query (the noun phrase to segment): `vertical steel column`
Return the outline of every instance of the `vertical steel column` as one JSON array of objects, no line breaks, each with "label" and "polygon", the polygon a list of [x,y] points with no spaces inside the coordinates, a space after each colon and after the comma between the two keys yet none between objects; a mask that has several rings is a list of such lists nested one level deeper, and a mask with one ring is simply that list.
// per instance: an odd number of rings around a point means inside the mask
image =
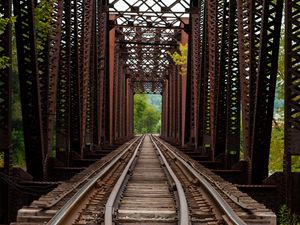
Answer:
[{"label": "vertical steel column", "polygon": [[251,133],[252,129],[251,128],[253,120],[251,116],[252,112],[251,112],[250,95],[249,87],[250,83],[250,78],[252,71],[250,71],[251,67],[250,50],[251,34],[250,32],[251,28],[250,19],[252,11],[251,7],[250,0],[237,0],[238,16],[238,22],[239,44],[240,77],[241,87],[242,111],[243,138],[244,158],[250,163],[250,143]]},{"label": "vertical steel column", "polygon": [[[46,116],[47,118],[44,124],[46,127],[42,130],[47,131],[44,135],[45,153],[45,157],[44,161],[46,161],[46,167],[48,166],[47,160],[52,156],[53,145],[52,144],[53,133],[56,116],[57,87],[58,77],[59,71],[60,51],[62,24],[63,4],[63,0],[59,0],[54,4],[53,11],[51,21],[51,32],[49,36],[49,43],[48,62],[49,66],[47,75],[49,76],[48,80],[47,95],[47,103]],[[45,168],[45,175],[47,178],[48,168]]]},{"label": "vertical steel column", "polygon": [[15,25],[16,29],[17,48],[20,85],[21,92],[22,114],[24,130],[25,150],[27,170],[37,181],[43,179],[43,174],[44,148],[42,131],[41,110],[40,94],[38,77],[37,56],[35,46],[34,18],[33,13],[34,5],[34,1],[30,0],[14,0],[14,15],[17,16],[17,21]]},{"label": "vertical steel column", "polygon": [[163,138],[167,138],[167,109],[167,91],[166,82],[165,80],[163,84],[163,88],[162,105],[162,134]]},{"label": "vertical steel column", "polygon": [[[11,139],[11,76],[12,74],[11,65],[7,65],[9,66],[5,68],[0,68],[0,153],[3,157],[4,161],[4,166],[3,171],[6,175],[10,175],[10,171],[12,164],[11,160],[12,154],[11,150],[12,146]],[[7,184],[1,181],[0,182],[0,223],[8,223],[10,219],[10,208],[9,204],[10,198],[9,188]],[[11,64],[12,50],[12,26],[10,22],[4,29],[3,33],[0,34],[0,50],[1,56],[5,56],[9,58],[8,63]],[[11,18],[12,0],[5,0],[0,3],[0,12],[1,18]]]},{"label": "vertical steel column", "polygon": [[109,32],[109,72],[108,87],[107,85],[108,91],[108,108],[109,112],[108,114],[109,128],[108,126],[109,132],[109,144],[113,144],[114,126],[114,117],[113,119],[114,113],[114,94],[115,96],[114,89],[114,77],[115,49],[115,48],[116,29],[112,28]]},{"label": "vertical steel column", "polygon": [[293,196],[293,195],[297,189],[293,189],[293,181],[291,165],[291,157],[294,155],[300,155],[300,116],[299,118],[300,108],[299,102],[300,96],[300,83],[299,60],[299,44],[300,40],[299,35],[300,26],[299,22],[300,10],[299,6],[300,2],[299,0],[285,0],[285,84],[285,133],[284,167],[285,183],[285,196],[287,205],[294,210],[292,206],[298,204]]},{"label": "vertical steel column", "polygon": [[227,102],[228,83],[232,81],[228,79],[228,74],[229,52],[228,33],[229,35],[229,1],[224,1],[221,37],[221,42],[220,46],[215,46],[217,47],[216,51],[220,51],[220,57],[218,68],[215,68],[216,75],[215,80],[216,80],[215,89],[216,93],[215,94],[215,102],[216,100],[215,108],[216,106],[215,113],[215,121],[214,132],[212,132],[212,145],[213,155],[216,157],[221,155],[225,155],[226,132],[227,120],[227,106],[228,100]]},{"label": "vertical steel column", "polygon": [[118,141],[120,134],[120,126],[119,128],[120,120],[120,110],[119,106],[120,100],[120,70],[119,51],[120,51],[119,46],[120,48],[119,44],[116,44],[114,50],[114,58],[113,77],[113,114],[112,112],[113,118],[113,129],[112,127],[113,133],[113,141],[116,142]]},{"label": "vertical steel column", "polygon": [[[186,116],[190,114],[186,114],[186,102],[188,98],[187,95],[187,76],[190,76],[187,74],[183,75],[185,76],[181,76],[181,100],[180,98],[181,106],[180,110],[181,114],[180,120],[181,122],[181,134],[180,138],[181,140],[181,144],[182,148],[185,144],[186,136],[186,126],[187,120]],[[181,42],[184,46],[185,45],[188,43],[188,35],[183,29],[181,32]],[[162,110],[164,106],[164,104],[163,103],[162,106]],[[190,57],[190,54],[187,55]],[[163,129],[163,126],[162,127]]]},{"label": "vertical steel column", "polygon": [[181,111],[181,107],[180,103],[181,97],[181,76],[179,73],[179,68],[177,67],[175,67],[175,78],[176,76],[175,82],[176,80],[175,89],[175,134],[176,144],[179,144],[180,142],[181,126],[181,117],[180,119]]},{"label": "vertical steel column", "polygon": [[122,89],[121,96],[121,118],[120,122],[121,130],[121,135],[122,141],[123,141],[127,140],[126,133],[126,77],[124,67],[124,60],[121,56],[120,64],[121,76]]},{"label": "vertical steel column", "polygon": [[202,42],[200,53],[201,55],[200,59],[200,63],[201,67],[200,67],[199,96],[199,100],[198,104],[199,110],[198,135],[199,145],[201,152],[206,153],[211,143],[211,136],[210,113],[210,78],[208,75],[208,51],[207,47],[208,39],[208,7],[205,1],[203,1],[200,6],[200,10],[199,11],[200,15],[200,19],[201,31],[200,33]]},{"label": "vertical steel column", "polygon": [[108,49],[108,29],[107,25],[108,17],[106,12],[104,12],[104,7],[99,0],[98,11],[98,29],[97,33],[98,37],[97,56],[98,67],[97,78],[97,100],[98,104],[97,111],[97,120],[98,128],[96,133],[97,135],[97,144],[100,145],[106,142],[107,138],[107,134],[106,130],[107,124],[106,115],[107,109],[106,111],[107,105],[107,85],[108,63],[108,59],[107,55]]},{"label": "vertical steel column", "polygon": [[268,178],[268,167],[270,146],[273,114],[275,93],[278,62],[279,45],[281,28],[281,24],[283,5],[283,0],[278,0],[275,2],[265,0],[263,6],[263,14],[261,32],[260,50],[258,68],[258,74],[256,84],[256,93],[254,117],[253,132],[251,151],[252,175],[252,183],[262,183],[263,179]]},{"label": "vertical steel column", "polygon": [[173,106],[174,99],[173,96],[173,85],[174,77],[173,79],[172,69],[169,69],[168,72],[169,76],[168,77],[168,92],[169,90],[168,97],[168,111],[169,113],[168,118],[169,122],[168,131],[168,137],[170,142],[173,142],[173,109],[174,111]]},{"label": "vertical steel column", "polygon": [[70,33],[71,35],[70,40],[71,44],[70,49],[71,54],[70,59],[71,57],[70,72],[70,85],[69,89],[70,93],[70,100],[69,104],[70,114],[69,124],[70,128],[70,147],[71,151],[75,152],[80,155],[80,147],[81,131],[80,127],[81,115],[80,103],[81,105],[80,92],[80,72],[79,63],[80,59],[79,54],[79,32],[82,30],[79,30],[79,25],[80,21],[78,19],[78,12],[79,14],[78,6],[78,2],[79,1],[75,0],[71,2],[71,23],[70,25],[71,29]]},{"label": "vertical steel column", "polygon": [[165,112],[166,118],[165,123],[166,121],[166,138],[169,139],[170,135],[170,95],[169,82],[170,84],[169,80],[165,80],[165,96],[166,94],[165,101],[166,110]]},{"label": "vertical steel column", "polygon": [[100,104],[98,95],[100,87],[99,82],[99,77],[100,73],[99,69],[100,65],[99,54],[99,40],[101,29],[100,31],[99,23],[100,15],[99,17],[100,11],[100,5],[98,1],[94,1],[95,7],[94,5],[93,32],[93,39],[92,41],[94,46],[93,53],[93,60],[94,64],[93,69],[93,103],[91,115],[92,115],[92,119],[91,121],[92,125],[93,145],[99,147],[101,144],[101,137],[99,137],[99,130],[102,126],[99,126],[98,120],[100,119],[99,114],[98,114],[101,103]]},{"label": "vertical steel column", "polygon": [[60,160],[64,162],[68,165],[68,159],[70,148],[70,88],[71,66],[71,4],[71,0],[65,0],[63,3],[63,19],[64,23],[62,25],[61,49],[60,53],[59,68],[58,80],[57,97],[56,120],[56,157]]},{"label": "vertical steel column", "polygon": [[225,155],[225,167],[230,168],[232,164],[237,163],[239,159],[240,137],[240,102],[239,79],[238,56],[237,24],[236,4],[235,0],[224,1],[223,13],[222,36],[222,42],[219,47],[220,51],[220,59],[219,68],[217,72],[216,92],[216,103],[217,101],[215,116],[215,121],[216,125],[213,139],[213,143],[215,156],[221,155]]},{"label": "vertical steel column", "polygon": [[[96,117],[97,119],[97,106],[98,108],[97,99],[97,72],[98,67],[97,54],[98,54],[97,49],[97,41],[98,43],[97,37],[98,39],[97,30],[97,20],[98,6],[96,1],[92,1],[93,6],[92,25],[92,32],[91,49],[90,74],[89,96],[88,107],[88,112],[89,118],[88,123],[88,127],[90,142],[90,150],[93,151],[95,150],[94,146],[98,146],[97,133],[97,126],[98,126]],[[93,133],[96,132],[96,135]]]},{"label": "vertical steel column", "polygon": [[176,131],[177,133],[176,126],[176,114],[177,110],[176,106],[177,98],[177,92],[176,87],[177,83],[176,68],[175,66],[172,66],[172,71],[173,81],[172,86],[173,92],[172,97],[173,95],[172,105],[173,103],[172,120],[173,127],[172,134],[173,141],[176,145]]},{"label": "vertical steel column", "polygon": [[208,6],[207,15],[207,42],[208,64],[208,78],[210,82],[209,87],[209,103],[208,101],[210,118],[209,124],[210,128],[210,142],[212,157],[214,161],[215,155],[215,151],[214,140],[213,140],[215,136],[215,106],[218,102],[215,102],[215,77],[216,69],[218,62],[216,55],[217,50],[218,52],[216,36],[217,32],[217,0],[207,0],[207,8]]},{"label": "vertical steel column", "polygon": [[[225,153],[226,161],[226,167],[229,168],[233,165],[239,161],[240,155],[240,91],[240,85],[239,60],[238,37],[237,14],[237,5],[236,0],[230,0],[229,5],[228,45],[228,72],[227,95],[227,114],[226,137]],[[223,60],[220,61],[223,62]]]},{"label": "vertical steel column", "polygon": [[89,48],[90,48],[89,77],[89,81],[87,99],[87,110],[86,128],[86,132],[85,143],[90,151],[94,151],[94,133],[93,133],[97,128],[94,127],[98,125],[94,123],[94,117],[95,113],[94,112],[96,107],[95,103],[96,83],[96,56],[97,58],[96,48],[96,1],[92,1],[92,11],[91,32],[91,40]]},{"label": "vertical steel column", "polygon": [[80,48],[81,57],[82,61],[79,63],[82,63],[82,82],[81,93],[82,97],[81,110],[81,130],[80,151],[82,157],[83,153],[86,142],[88,113],[88,100],[90,81],[90,76],[91,70],[90,66],[91,60],[91,51],[93,20],[93,16],[94,6],[93,1],[84,1],[83,4],[84,9],[83,10],[83,37],[82,41],[83,45]]},{"label": "vertical steel column", "polygon": [[129,104],[129,78],[126,78],[126,74],[124,74],[125,76],[125,88],[126,86],[125,95],[125,119],[124,123],[125,127],[125,131],[126,139],[130,138],[129,137],[129,106],[128,108]]},{"label": "vertical steel column", "polygon": [[241,86],[242,112],[243,138],[243,143],[244,157],[248,164],[248,181],[250,184],[252,175],[251,160],[251,144],[253,127],[253,123],[255,104],[255,87],[257,72],[257,66],[260,35],[260,30],[262,14],[262,4],[261,0],[249,1],[251,0],[237,0],[238,18],[239,49],[240,80]]},{"label": "vertical steel column", "polygon": [[190,62],[188,68],[191,78],[190,77],[191,82],[187,77],[188,81],[187,90],[190,90],[190,96],[186,96],[191,99],[187,102],[187,107],[190,107],[190,114],[188,113],[189,109],[186,114],[191,116],[188,119],[191,127],[185,127],[190,130],[189,135],[189,139],[190,144],[198,148],[198,115],[199,117],[198,110],[199,88],[200,66],[200,51],[201,47],[200,30],[200,16],[198,12],[198,4],[194,3],[190,17],[190,29],[189,52],[189,58],[188,62]]},{"label": "vertical steel column", "polygon": [[219,80],[218,77],[219,73],[220,53],[222,41],[221,36],[222,32],[222,28],[224,24],[223,21],[226,18],[223,18],[224,11],[223,7],[224,5],[224,1],[212,0],[208,0],[208,18],[207,22],[208,26],[207,28],[208,42],[208,70],[210,82],[210,94],[209,92],[210,98],[209,102],[210,104],[210,119],[211,141],[211,148],[213,159],[217,156],[219,149],[216,149],[216,136],[217,138],[216,129],[217,117],[216,112],[220,103],[218,98],[217,100],[219,90],[219,86],[218,82],[224,80]]},{"label": "vertical steel column", "polygon": [[130,118],[129,116],[130,120],[129,119],[130,127],[130,136],[131,138],[134,134],[134,95],[132,83],[131,82],[130,92],[130,96],[129,94],[130,100],[130,105],[129,103],[130,113]]}]

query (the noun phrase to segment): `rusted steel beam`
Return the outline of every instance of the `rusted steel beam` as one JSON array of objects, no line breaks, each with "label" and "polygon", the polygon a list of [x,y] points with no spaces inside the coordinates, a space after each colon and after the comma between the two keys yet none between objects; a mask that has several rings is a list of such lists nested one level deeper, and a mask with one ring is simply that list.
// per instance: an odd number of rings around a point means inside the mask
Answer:
[{"label": "rusted steel beam", "polygon": [[80,126],[81,116],[80,111],[81,113],[80,104],[81,106],[80,89],[80,81],[81,83],[80,74],[80,68],[79,64],[80,60],[79,51],[79,46],[81,34],[81,23],[79,19],[78,19],[82,10],[80,5],[82,2],[76,0],[71,2],[71,33],[70,31],[71,37],[71,66],[70,71],[71,69],[70,76],[70,107],[69,105],[70,111],[70,147],[71,151],[80,154],[80,150],[81,131]]},{"label": "rusted steel beam", "polygon": [[215,156],[224,155],[225,163],[224,167],[230,168],[233,164],[237,163],[239,159],[240,141],[240,102],[239,79],[238,42],[237,37],[238,37],[237,30],[237,15],[236,0],[224,1],[222,24],[222,42],[219,48],[220,50],[220,59],[219,68],[217,68],[216,87],[216,102],[217,102],[215,114],[215,129],[213,140],[214,152]]},{"label": "rusted steel beam", "polygon": [[120,48],[119,44],[117,44],[115,45],[114,54],[114,58],[113,85],[113,113],[112,111],[113,117],[112,116],[113,120],[113,142],[117,142],[117,141],[119,137],[120,127],[119,128],[120,118],[120,110],[119,106],[120,98],[120,60],[119,62],[120,57],[119,55],[120,53],[119,48]]},{"label": "rusted steel beam", "polygon": [[239,51],[240,79],[241,87],[242,118],[243,132],[243,140],[244,158],[248,163],[248,182],[251,183],[252,172],[251,163],[251,146],[253,134],[254,115],[256,94],[257,71],[260,42],[260,37],[262,14],[262,0],[248,1],[250,0],[237,0],[238,17]]},{"label": "rusted steel beam", "polygon": [[[61,33],[62,29],[63,1],[59,0],[54,4],[51,21],[50,26],[51,24],[51,29],[49,39],[49,46],[48,61],[49,65],[48,69],[48,73],[49,79],[48,77],[47,98],[47,111],[46,115],[48,120],[43,124],[47,127],[42,128],[45,132],[45,129],[48,133],[44,134],[44,139],[45,153],[46,153],[44,161],[48,162],[48,158],[52,156],[53,144],[52,142],[54,126],[56,117],[57,88],[58,81],[59,65],[60,55]],[[48,169],[44,172],[47,173]],[[47,174],[44,175],[47,176]]]},{"label": "rusted steel beam", "polygon": [[99,55],[99,33],[101,32],[99,29],[99,8],[100,8],[99,4],[96,0],[94,3],[93,18],[93,24],[92,43],[93,47],[92,52],[92,77],[91,79],[93,83],[91,95],[90,97],[91,99],[90,105],[92,103],[90,115],[91,113],[91,122],[90,120],[91,126],[91,137],[93,145],[99,147],[101,144],[101,137],[100,140],[98,134],[99,128],[98,119],[99,121],[98,111],[100,106],[100,102],[98,103],[99,82],[98,83],[99,77],[99,68],[100,64]]},{"label": "rusted steel beam", "polygon": [[107,118],[109,122],[108,123],[109,137],[108,135],[109,144],[113,144],[114,120],[114,95],[115,97],[114,88],[114,82],[115,84],[114,75],[114,71],[118,68],[114,68],[115,62],[115,50],[116,42],[115,44],[116,36],[116,29],[114,28],[109,31],[109,67],[108,86],[108,95],[107,102],[108,110]]},{"label": "rusted steel beam", "polygon": [[239,44],[239,54],[240,70],[241,92],[242,105],[243,125],[243,138],[244,158],[250,163],[250,148],[252,128],[253,118],[252,114],[254,108],[250,101],[254,96],[250,96],[251,92],[250,90],[253,86],[251,82],[251,77],[256,75],[252,72],[251,61],[251,50],[252,52],[251,45],[252,41],[251,40],[252,29],[251,24],[253,13],[252,1],[246,0],[237,0],[238,16],[238,22]]},{"label": "rusted steel beam", "polygon": [[93,3],[92,18],[92,26],[91,30],[92,34],[91,33],[92,38],[91,42],[90,61],[90,80],[88,99],[89,97],[88,104],[88,111],[87,109],[88,119],[87,124],[88,140],[89,150],[94,152],[94,146],[98,146],[97,141],[97,139],[95,142],[95,137],[94,133],[97,129],[97,123],[95,123],[96,109],[98,105],[96,99],[97,101],[97,69],[98,65],[97,58],[97,37],[98,39],[97,32],[97,2],[93,0],[92,5]]},{"label": "rusted steel beam", "polygon": [[16,25],[15,23],[17,45],[18,63],[21,95],[22,113],[23,123],[24,129],[25,151],[27,170],[34,178],[36,180],[43,180],[44,162],[44,145],[42,131],[41,109],[40,92],[39,87],[38,72],[36,47],[36,41],[34,27],[34,19],[33,15],[34,3],[32,0],[14,0],[14,14],[17,18]]},{"label": "rusted steel beam", "polygon": [[293,196],[293,190],[298,190],[299,187],[293,189],[292,164],[291,159],[293,155],[300,155],[300,119],[299,115],[300,111],[299,103],[300,95],[300,83],[299,60],[299,45],[300,41],[299,34],[300,27],[299,22],[300,10],[299,6],[300,2],[299,0],[285,0],[285,80],[284,84],[285,88],[285,137],[284,164],[285,186],[285,200],[288,205],[293,211],[298,203]]},{"label": "rusted steel beam", "polygon": [[81,59],[80,63],[82,68],[81,81],[82,81],[81,86],[81,96],[82,100],[81,105],[81,131],[80,150],[80,154],[82,157],[87,138],[88,117],[89,97],[90,76],[91,70],[91,52],[92,34],[93,16],[94,6],[93,1],[84,1],[82,7],[83,7],[82,12],[83,16],[82,21],[83,19],[82,39],[81,41],[83,45],[80,47]]},{"label": "rusted steel beam", "polygon": [[[11,85],[12,65],[11,67],[12,59],[12,26],[9,22],[4,29],[4,30],[0,35],[0,50],[1,56],[8,57],[8,65],[4,68],[0,68],[0,129],[0,154],[5,154],[3,155],[4,163],[4,172],[9,175],[11,164],[10,160],[11,154],[11,119]],[[11,17],[12,5],[12,1],[8,0],[0,2],[0,12],[1,18],[9,19]]]},{"label": "rusted steel beam", "polygon": [[71,65],[71,0],[67,0],[63,2],[63,21],[61,33],[61,47],[59,65],[59,70],[57,91],[56,124],[56,157],[61,161],[68,165],[68,161],[70,148],[70,99]]},{"label": "rusted steel beam", "polygon": [[190,53],[190,64],[189,68],[191,78],[190,91],[191,89],[190,98],[190,115],[189,119],[190,125],[190,138],[189,142],[197,148],[198,146],[198,132],[197,128],[198,120],[198,104],[199,92],[200,60],[200,49],[201,45],[200,32],[200,17],[198,13],[194,13],[190,15],[190,24],[191,30],[189,47]]},{"label": "rusted steel beam", "polygon": [[106,143],[107,137],[106,126],[107,128],[106,112],[107,104],[106,106],[107,98],[107,91],[108,87],[106,81],[107,83],[108,65],[108,38],[107,19],[108,21],[107,15],[103,10],[103,5],[99,3],[97,10],[97,34],[98,38],[97,45],[97,60],[98,64],[97,73],[97,103],[98,107],[94,110],[96,110],[95,120],[97,117],[96,125],[97,123],[97,130],[94,130],[95,140],[98,146],[102,144],[102,143]]},{"label": "rusted steel beam", "polygon": [[217,33],[221,33],[221,41],[220,46],[216,45],[217,48],[216,51],[220,50],[220,57],[219,62],[215,71],[216,75],[215,80],[215,86],[216,92],[214,97],[216,102],[215,107],[215,124],[213,128],[212,137],[212,149],[214,157],[220,156],[221,155],[225,155],[226,132],[227,120],[227,95],[228,89],[227,91],[228,83],[232,81],[228,79],[228,69],[227,71],[229,60],[229,48],[228,50],[229,45],[228,41],[229,31],[229,1],[224,1],[223,13],[222,20],[221,32],[218,31]]},{"label": "rusted steel beam", "polygon": [[222,30],[224,18],[223,19],[224,9],[224,1],[210,0],[208,2],[208,11],[207,20],[208,28],[207,26],[208,44],[208,72],[210,83],[210,94],[209,92],[210,98],[209,102],[210,104],[210,119],[211,141],[211,149],[213,160],[218,154],[218,150],[215,145],[216,133],[216,122],[217,118],[216,111],[220,103],[217,98],[219,90],[218,82],[223,80],[218,79],[219,68],[220,58],[220,53],[221,45],[223,40],[221,38]]},{"label": "rusted steel beam", "polygon": [[[117,0],[109,5],[109,12],[116,16],[113,22],[115,26],[127,26],[132,27],[133,25],[137,27],[163,27],[166,29],[172,29],[180,27],[180,23],[185,23],[184,16],[190,12],[189,4],[186,0],[184,5],[178,0],[173,0],[168,3],[168,5],[162,1],[155,0],[150,4],[146,1],[140,0],[133,2],[126,1],[122,1],[123,5],[122,9],[118,8],[118,4],[121,0]],[[150,13],[156,15],[156,19],[154,21],[151,16],[145,16],[145,13]],[[183,8],[182,12],[178,12],[171,10],[177,7]],[[144,8],[140,8],[141,4]],[[157,10],[158,7],[162,10]]]},{"label": "rusted steel beam", "polygon": [[[186,126],[185,128],[186,122],[186,104],[187,96],[186,98],[187,88],[186,90],[187,84],[187,74],[181,76],[181,88],[180,86],[181,92],[181,100],[180,98],[181,106],[180,110],[181,132],[180,138],[181,142],[181,144],[182,148],[185,144],[185,142]],[[186,45],[188,42],[188,34],[183,30],[182,29],[181,36],[181,40],[180,40],[183,45]],[[162,109],[163,111],[164,106],[162,103]]]},{"label": "rusted steel beam", "polygon": [[[237,15],[237,4],[235,0],[230,0],[229,5],[228,43],[228,68],[227,99],[227,107],[226,111],[227,117],[226,134],[225,141],[226,139],[225,147],[226,167],[229,168],[238,162],[240,158],[240,107],[241,98],[240,95],[240,83],[239,76],[240,78],[239,61],[238,34]],[[223,62],[222,58],[220,62]]]},{"label": "rusted steel beam", "polygon": [[260,41],[260,49],[258,67],[258,72],[256,84],[256,93],[254,117],[253,132],[251,152],[252,183],[262,183],[263,180],[268,177],[268,167],[271,136],[273,115],[276,83],[278,63],[279,43],[280,39],[283,4],[283,0],[278,0],[275,2],[265,0],[263,6],[263,12]]},{"label": "rusted steel beam", "polygon": [[209,101],[210,97],[209,92],[210,94],[210,84],[209,86],[210,80],[208,74],[208,51],[207,47],[208,39],[208,29],[207,25],[208,17],[207,19],[208,13],[208,7],[205,1],[201,2],[199,10],[201,22],[200,23],[201,27],[201,31],[200,33],[202,41],[201,50],[200,49],[201,59],[200,77],[199,86],[200,87],[199,94],[199,101],[198,105],[199,111],[198,134],[199,150],[202,152],[206,152],[207,148],[211,145],[211,141],[210,134],[211,136],[210,113],[210,105]]},{"label": "rusted steel beam", "polygon": [[[12,82],[11,84],[12,66],[11,67],[12,59],[12,26],[10,22],[4,29],[0,36],[0,52],[1,56],[9,57],[7,68],[0,68],[0,153],[4,162],[3,168],[0,170],[6,175],[11,175],[12,161],[11,119],[12,114],[11,112]],[[8,224],[11,218],[11,206],[10,208],[11,193],[9,189],[9,185],[2,181],[0,181],[0,223]],[[6,0],[0,2],[0,12],[1,18],[10,18],[12,14],[12,0]]]}]

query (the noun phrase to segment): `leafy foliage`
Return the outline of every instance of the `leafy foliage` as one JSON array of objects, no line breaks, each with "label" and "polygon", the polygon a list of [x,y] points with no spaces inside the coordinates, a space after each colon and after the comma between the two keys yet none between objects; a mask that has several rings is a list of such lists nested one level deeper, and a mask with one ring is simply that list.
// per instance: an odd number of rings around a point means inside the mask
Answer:
[{"label": "leafy foliage", "polygon": [[4,152],[0,152],[0,168],[3,168],[4,166]]},{"label": "leafy foliage", "polygon": [[37,40],[36,46],[38,51],[42,51],[44,48],[44,43],[47,42],[48,37],[51,31],[51,22],[52,14],[54,7],[55,0],[49,0],[51,1],[45,0],[41,0],[35,9],[35,27],[37,36]]},{"label": "leafy foliage", "polygon": [[[0,34],[4,34],[3,33],[8,25],[11,24],[15,23],[16,19],[16,17],[12,17],[8,18],[0,18]],[[11,66],[10,59],[10,57],[4,55],[0,57],[0,69],[5,69]],[[1,46],[0,47],[0,53],[3,50]]]},{"label": "leafy foliage", "polygon": [[10,57],[5,56],[1,56],[0,59],[0,69],[5,69],[9,67],[10,65]]},{"label": "leafy foliage", "polygon": [[270,156],[269,160],[270,160],[269,166],[269,170],[270,172],[281,171],[283,170],[283,163],[284,143],[284,128],[282,124],[281,125],[277,124],[279,125],[274,126],[272,130],[272,135],[270,147]]},{"label": "leafy foliage", "polygon": [[9,18],[0,18],[0,34],[2,34],[6,28],[8,24],[12,23],[10,24],[12,24],[16,22],[16,17],[11,17]]},{"label": "leafy foliage", "polygon": [[187,67],[188,49],[188,44],[184,45],[180,44],[179,48],[179,52],[174,52],[173,54],[169,52],[167,52],[171,57],[176,65],[180,66],[180,73],[183,77],[184,76],[187,74]]},{"label": "leafy foliage", "polygon": [[278,218],[279,225],[300,225],[300,218],[294,214],[292,214],[290,209],[285,205],[284,205],[279,209]]},{"label": "leafy foliage", "polygon": [[156,109],[153,105],[151,105],[149,98],[147,95],[137,94],[134,97],[134,131],[136,134],[155,133],[159,133],[160,131],[160,111]]}]

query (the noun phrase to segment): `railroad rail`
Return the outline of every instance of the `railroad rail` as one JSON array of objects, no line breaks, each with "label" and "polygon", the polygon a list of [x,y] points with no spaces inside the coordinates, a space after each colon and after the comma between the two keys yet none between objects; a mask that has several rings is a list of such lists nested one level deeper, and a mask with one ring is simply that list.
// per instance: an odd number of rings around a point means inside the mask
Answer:
[{"label": "railroad rail", "polygon": [[[123,223],[125,222],[154,223],[175,224],[186,225],[190,224],[188,208],[186,197],[184,191],[180,182],[172,170],[159,148],[156,145],[157,155],[155,153],[154,144],[148,135],[146,137],[138,157],[138,151],[136,151],[114,188],[106,205],[105,218],[105,225],[111,225],[114,223],[113,219],[114,209],[118,208],[116,217],[117,221]],[[170,192],[170,184],[173,184],[176,191]],[[176,196],[178,208],[177,210],[174,201],[173,196]],[[131,168],[133,172],[131,177],[129,178],[128,172]],[[178,211],[178,219],[175,212]],[[121,200],[120,198],[123,193],[123,197]],[[118,199],[120,199],[118,204]]]},{"label": "railroad rail", "polygon": [[103,224],[107,225],[118,224],[176,224],[185,225],[218,224],[238,225],[253,224],[276,224],[276,216],[262,205],[240,191],[233,185],[223,180],[175,148],[156,136],[148,135],[135,138],[110,154],[97,164],[102,166],[96,171],[92,164],[93,171],[84,176],[78,176],[82,179],[73,184],[74,189],[66,190],[64,194],[60,194],[55,201],[51,201],[44,196],[30,206],[19,210],[18,221],[13,225],[38,224],[58,225],[69,224]]}]

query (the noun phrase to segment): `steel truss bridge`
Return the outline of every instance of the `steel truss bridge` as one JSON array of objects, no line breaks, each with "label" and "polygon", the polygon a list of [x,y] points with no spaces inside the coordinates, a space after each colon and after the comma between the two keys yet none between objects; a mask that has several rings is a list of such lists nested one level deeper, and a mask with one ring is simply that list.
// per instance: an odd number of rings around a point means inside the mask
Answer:
[{"label": "steel truss bridge", "polygon": [[[299,213],[299,192],[300,182],[299,174],[291,170],[291,159],[300,155],[300,13],[300,0],[168,0],[164,1],[152,0],[53,0],[54,7],[51,15],[49,36],[43,38],[35,29],[35,9],[40,3],[36,0],[0,0],[0,16],[4,18],[16,16],[14,37],[11,23],[0,32],[0,53],[12,59],[12,40],[16,41],[27,171],[35,181],[51,181],[55,163],[71,168],[72,160],[84,160],[87,153],[106,147],[124,143],[133,137],[133,95],[139,93],[153,93],[162,95],[162,122],[161,137],[174,145],[195,150],[200,154],[209,156],[212,162],[221,160],[223,169],[228,171],[243,165],[245,177],[244,185],[261,185],[268,176],[269,156],[280,40],[284,23],[285,74],[284,79],[285,100],[284,104],[285,110],[284,120],[285,126],[284,168],[277,181],[282,200]],[[13,176],[12,155],[12,66],[0,69],[0,152],[4,157],[4,167],[1,172],[7,176]],[[180,43],[189,45],[187,74],[183,76],[168,54],[177,50]],[[1,188],[1,215],[7,214],[10,188],[2,183]],[[239,155],[242,147],[243,156]]]}]

